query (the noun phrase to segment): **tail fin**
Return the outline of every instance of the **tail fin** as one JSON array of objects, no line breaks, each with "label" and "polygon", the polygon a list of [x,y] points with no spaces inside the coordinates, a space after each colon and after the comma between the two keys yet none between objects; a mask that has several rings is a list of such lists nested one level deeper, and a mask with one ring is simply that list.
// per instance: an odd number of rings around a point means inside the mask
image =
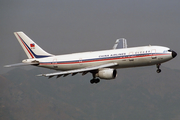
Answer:
[{"label": "tail fin", "polygon": [[127,42],[125,38],[121,38],[117,39],[113,47],[113,49],[118,49],[127,48]]},{"label": "tail fin", "polygon": [[53,55],[51,54],[50,54],[45,51],[40,47],[32,40],[25,34],[22,32],[14,32],[14,33],[20,44],[24,50],[29,59],[32,58],[38,58],[49,57]]}]

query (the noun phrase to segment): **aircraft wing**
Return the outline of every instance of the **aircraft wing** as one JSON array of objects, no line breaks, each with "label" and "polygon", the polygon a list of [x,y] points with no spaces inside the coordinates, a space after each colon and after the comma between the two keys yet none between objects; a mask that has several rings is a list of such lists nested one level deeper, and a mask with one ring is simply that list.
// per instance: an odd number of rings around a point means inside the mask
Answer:
[{"label": "aircraft wing", "polygon": [[117,63],[110,63],[106,64],[97,66],[90,67],[78,69],[66,71],[59,72],[44,74],[40,74],[36,76],[43,76],[51,78],[52,77],[57,76],[57,78],[62,76],[63,74],[64,77],[70,74],[74,75],[78,73],[81,73],[82,71],[83,75],[84,75],[89,72],[93,70],[97,70],[97,69],[109,67],[113,67],[117,65]]}]

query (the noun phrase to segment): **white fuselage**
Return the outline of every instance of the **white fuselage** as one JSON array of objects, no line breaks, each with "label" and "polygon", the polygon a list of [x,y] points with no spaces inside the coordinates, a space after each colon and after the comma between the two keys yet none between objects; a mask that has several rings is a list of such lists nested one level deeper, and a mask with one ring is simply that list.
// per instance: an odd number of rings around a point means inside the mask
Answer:
[{"label": "white fuselage", "polygon": [[57,70],[61,70],[63,71],[77,69],[101,65],[109,63],[118,63],[118,65],[114,68],[124,68],[131,67],[146,66],[158,64],[171,60],[173,58],[171,52],[167,51],[171,49],[166,47],[158,46],[144,46],[142,47],[135,47],[122,49],[106,50],[90,52],[74,53],[73,54],[59,55],[50,57],[35,59],[40,62],[39,63],[38,67],[43,67]]}]

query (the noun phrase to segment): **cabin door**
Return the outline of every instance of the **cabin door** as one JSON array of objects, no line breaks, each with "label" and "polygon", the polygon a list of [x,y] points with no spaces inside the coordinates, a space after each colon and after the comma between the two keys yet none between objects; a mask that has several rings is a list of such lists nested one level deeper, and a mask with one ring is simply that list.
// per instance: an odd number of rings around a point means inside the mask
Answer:
[{"label": "cabin door", "polygon": [[134,59],[133,52],[130,52],[129,55],[129,61],[134,61]]},{"label": "cabin door", "polygon": [[152,54],[151,58],[153,59],[157,59],[156,53],[156,49],[152,49],[154,50],[151,50],[151,56]]},{"label": "cabin door", "polygon": [[79,65],[82,65],[82,58],[79,58]]},{"label": "cabin door", "polygon": [[52,65],[53,63],[53,68],[58,68],[57,63],[57,59],[55,59],[57,58],[53,59]]}]

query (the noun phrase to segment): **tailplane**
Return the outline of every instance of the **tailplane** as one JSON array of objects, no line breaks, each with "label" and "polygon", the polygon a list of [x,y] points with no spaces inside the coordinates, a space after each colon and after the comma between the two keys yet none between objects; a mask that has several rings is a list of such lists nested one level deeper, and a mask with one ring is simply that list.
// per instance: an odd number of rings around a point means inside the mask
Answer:
[{"label": "tailplane", "polygon": [[25,34],[22,32],[14,32],[14,33],[20,44],[25,52],[29,59],[34,58],[41,58],[53,56],[53,55],[48,53],[45,51],[40,47],[32,40]]}]

